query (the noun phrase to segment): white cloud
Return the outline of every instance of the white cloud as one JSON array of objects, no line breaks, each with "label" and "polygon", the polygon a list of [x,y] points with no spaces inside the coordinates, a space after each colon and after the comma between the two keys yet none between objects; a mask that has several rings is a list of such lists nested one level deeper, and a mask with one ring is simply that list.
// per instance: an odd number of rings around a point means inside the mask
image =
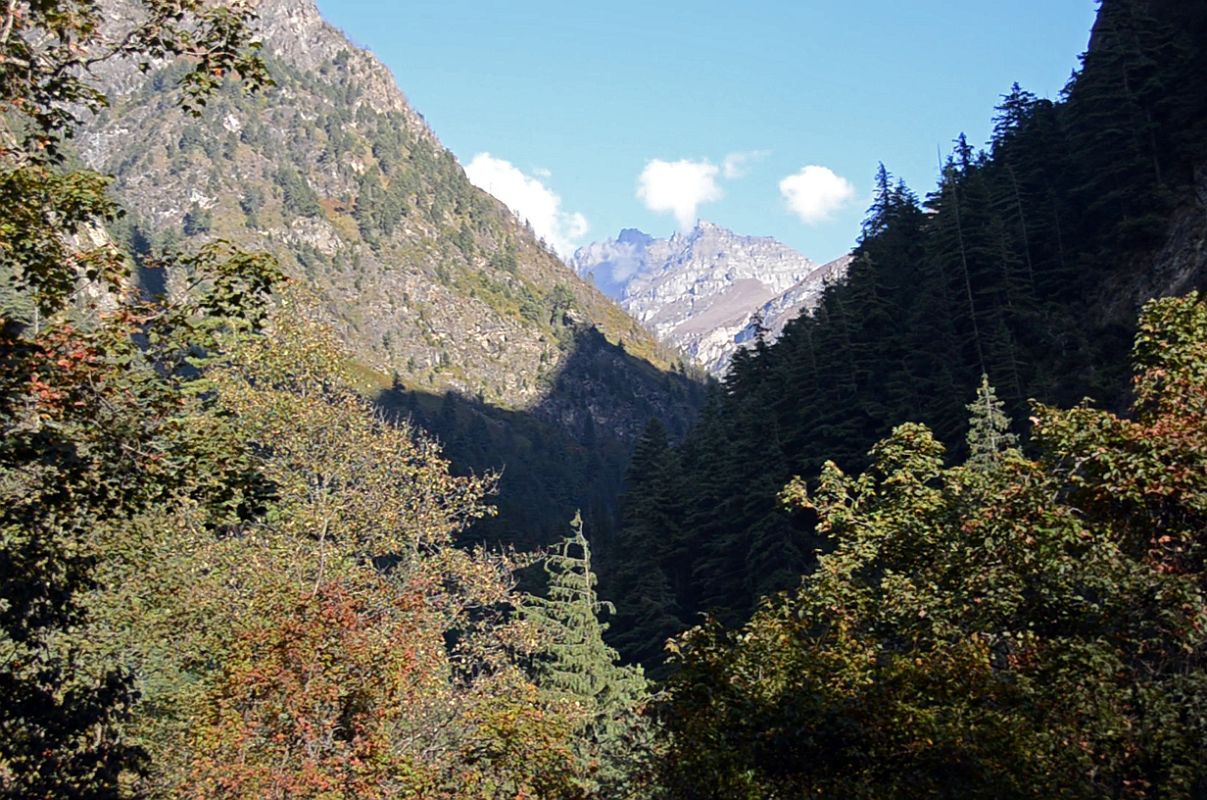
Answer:
[{"label": "white cloud", "polygon": [[626,253],[614,258],[610,263],[610,272],[612,280],[617,283],[625,283],[646,266],[645,260],[636,254]]},{"label": "white cloud", "polygon": [[780,181],[779,188],[789,207],[805,224],[814,225],[830,220],[834,214],[848,204],[856,196],[856,190],[852,183],[826,167],[810,165]]},{"label": "white cloud", "polygon": [[748,164],[764,159],[770,155],[770,150],[755,150],[749,151],[730,153],[723,159],[722,171],[725,178],[731,180],[742,178],[748,173]]},{"label": "white cloud", "polygon": [[671,162],[655,159],[648,162],[640,176],[637,196],[653,213],[673,213],[681,229],[688,229],[696,222],[698,209],[701,204],[721,200],[724,194],[717,182],[721,169],[708,161],[682,160]]},{"label": "white cloud", "polygon": [[[506,160],[493,157],[489,152],[476,154],[465,168],[466,175],[473,184],[491,194],[505,204],[519,217],[528,221],[536,234],[544,239],[564,258],[574,251],[576,244],[589,230],[588,221],[582,213],[563,211],[561,197],[538,179],[526,174]],[[542,171],[547,178],[548,172]]]}]

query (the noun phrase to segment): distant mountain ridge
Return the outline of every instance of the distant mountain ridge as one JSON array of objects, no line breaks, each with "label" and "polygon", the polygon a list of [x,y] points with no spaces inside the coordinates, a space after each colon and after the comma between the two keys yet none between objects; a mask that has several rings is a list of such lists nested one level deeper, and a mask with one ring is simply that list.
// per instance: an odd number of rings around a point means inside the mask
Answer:
[{"label": "distant mountain ridge", "polygon": [[826,283],[844,275],[848,257],[820,265],[771,237],[742,236],[716,224],[701,221],[690,231],[661,240],[635,229],[623,229],[616,238],[579,248],[569,262],[580,276],[592,280],[599,289],[620,304],[665,343],[675,347],[715,375],[723,375],[734,352],[753,336],[753,321],[757,315],[774,338],[793,317],[814,306]]}]

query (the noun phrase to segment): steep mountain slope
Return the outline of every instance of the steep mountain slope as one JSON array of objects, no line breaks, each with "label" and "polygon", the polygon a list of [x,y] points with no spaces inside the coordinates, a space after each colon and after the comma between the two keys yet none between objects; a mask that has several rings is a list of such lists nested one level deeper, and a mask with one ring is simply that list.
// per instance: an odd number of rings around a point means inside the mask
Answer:
[{"label": "steep mountain slope", "polygon": [[[450,390],[510,409],[535,406],[548,394],[573,345],[577,328],[597,327],[609,342],[665,368],[674,360],[638,325],[572,273],[496,200],[470,185],[456,161],[407,102],[385,67],[322,20],[312,0],[264,0],[260,6],[265,55],[277,86],[255,97],[243,97],[233,85],[223,88],[198,120],[172,112],[172,86],[182,67],[169,65],[145,77],[127,66],[104,75],[116,101],[79,137],[80,155],[89,166],[116,175],[115,192],[130,212],[125,235],[135,250],[149,256],[162,249],[218,236],[278,254],[288,272],[313,284],[331,319],[361,362],[384,381],[426,391]],[[143,271],[144,283],[153,290],[173,288],[184,277]],[[677,413],[649,386],[646,399],[663,413]],[[129,11],[115,0],[114,13]]]},{"label": "steep mountain slope", "polygon": [[743,236],[702,220],[692,231],[659,240],[635,229],[624,229],[617,238],[579,248],[571,262],[578,274],[591,280],[666,343],[679,349],[717,376],[724,373],[735,350],[752,336],[752,320],[757,314],[774,334],[790,319],[814,304],[826,282],[842,275],[848,259],[819,265],[771,238]]}]

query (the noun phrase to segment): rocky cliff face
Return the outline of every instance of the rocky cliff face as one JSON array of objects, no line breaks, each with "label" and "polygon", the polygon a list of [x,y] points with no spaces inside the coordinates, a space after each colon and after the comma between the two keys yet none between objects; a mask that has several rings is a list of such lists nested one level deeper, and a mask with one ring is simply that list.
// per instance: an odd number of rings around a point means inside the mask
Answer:
[{"label": "rocky cliff face", "polygon": [[578,249],[571,262],[578,274],[591,280],[666,343],[678,348],[714,374],[723,374],[734,351],[752,336],[752,320],[757,314],[775,336],[789,319],[814,305],[827,281],[843,275],[848,258],[820,265],[771,238],[741,236],[719,226],[701,221],[692,231],[661,240],[629,228],[615,239]]},{"label": "rocky cliff face", "polygon": [[[234,83],[222,88],[198,120],[175,109],[173,87],[183,68],[168,63],[146,75],[122,66],[107,67],[105,79],[114,101],[79,137],[80,156],[89,166],[116,176],[115,193],[130,213],[125,227],[114,233],[143,255],[220,237],[277,254],[289,274],[314,286],[325,311],[362,366],[367,383],[391,384],[433,393],[449,391],[507,408],[550,408],[551,419],[562,413],[548,399],[584,330],[598,329],[606,343],[667,369],[676,357],[592,287],[579,279],[501,204],[469,183],[457,161],[408,103],[386,67],[323,20],[312,0],[262,0],[259,9],[264,54],[277,86],[255,96],[245,97]],[[653,384],[642,395],[643,411],[621,396],[605,398],[607,421],[626,420],[616,431],[639,430],[647,413],[682,414]],[[149,288],[172,290],[184,276],[144,274]],[[126,0],[112,0],[113,14],[130,13]]]},{"label": "rocky cliff face", "polygon": [[[776,296],[759,308],[755,316],[762,322],[769,340],[778,339],[786,324],[800,315],[812,310],[820,300],[826,285],[841,278],[845,274],[852,257],[848,255],[819,266],[803,280]],[[735,336],[735,340],[739,345],[752,341],[756,333],[753,322]]]},{"label": "rocky cliff face", "polygon": [[1163,242],[1151,252],[1132,256],[1133,263],[1129,269],[1121,271],[1119,280],[1102,285],[1093,300],[1097,318],[1103,324],[1124,324],[1130,326],[1139,307],[1150,298],[1178,296],[1194,291],[1207,294],[1207,163],[1194,170],[1195,179],[1192,189],[1179,208],[1172,212]]}]

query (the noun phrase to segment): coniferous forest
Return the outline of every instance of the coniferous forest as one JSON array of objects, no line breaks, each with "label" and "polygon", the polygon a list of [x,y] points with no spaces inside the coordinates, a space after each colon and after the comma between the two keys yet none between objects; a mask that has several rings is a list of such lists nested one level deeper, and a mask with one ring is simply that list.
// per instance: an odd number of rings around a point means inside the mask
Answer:
[{"label": "coniferous forest", "polygon": [[[186,214],[190,246],[139,248],[110,177],[83,166],[75,144],[85,122],[115,103],[96,75],[113,62],[141,75],[169,67],[172,114],[199,119],[222,93],[262,97],[275,83],[250,4],[193,0],[45,0],[0,8],[0,798],[76,798],[548,798],[1207,798],[1207,267],[1207,5],[1176,0],[1103,0],[1083,63],[1057,101],[1038,98],[1016,84],[999,100],[993,139],[982,148],[959,135],[936,187],[922,197],[882,166],[849,271],[773,343],[762,328],[719,383],[702,386],[681,366],[667,373],[584,324],[568,288],[514,311],[583,359],[592,381],[547,380],[572,392],[626,379],[649,419],[618,485],[625,441],[572,414],[573,430],[544,440],[555,421],[445,394],[443,402],[401,386],[378,392],[308,279],[271,252],[204,235],[215,220]],[[304,217],[344,213],[289,172],[280,191]],[[454,231],[466,270],[478,249],[468,209]],[[151,259],[175,281],[173,292],[151,292],[138,276]],[[588,504],[550,540],[543,529],[573,496]],[[509,309],[510,283],[472,285]]]},{"label": "coniferous forest", "polygon": [[881,165],[876,175],[876,194],[846,279],[829,287],[815,312],[795,320],[772,346],[761,339],[737,356],[684,443],[673,448],[657,423],[646,433],[629,467],[621,549],[627,555],[608,581],[614,597],[658,598],[656,611],[630,607],[615,641],[625,655],[652,666],[660,661],[666,633],[692,626],[706,610],[731,624],[745,619],[768,593],[795,587],[833,541],[817,534],[815,513],[782,504],[778,494],[795,475],[815,482],[828,461],[855,475],[873,465],[870,449],[903,422],[922,422],[947,449],[950,464],[967,458],[968,405],[985,376],[1024,443],[1030,442],[1034,401],[1067,408],[1091,397],[1096,406],[1124,413],[1133,395],[1129,358],[1139,305],[1159,285],[1172,294],[1203,288],[1204,275],[1180,264],[1165,243],[1201,225],[1207,105],[1201,76],[1207,73],[1207,14],[1196,5],[1125,2],[1104,2],[1088,54],[1059,102],[1041,101],[1016,84],[998,105],[993,141],[980,150],[959,136],[937,187],[922,199]]}]

